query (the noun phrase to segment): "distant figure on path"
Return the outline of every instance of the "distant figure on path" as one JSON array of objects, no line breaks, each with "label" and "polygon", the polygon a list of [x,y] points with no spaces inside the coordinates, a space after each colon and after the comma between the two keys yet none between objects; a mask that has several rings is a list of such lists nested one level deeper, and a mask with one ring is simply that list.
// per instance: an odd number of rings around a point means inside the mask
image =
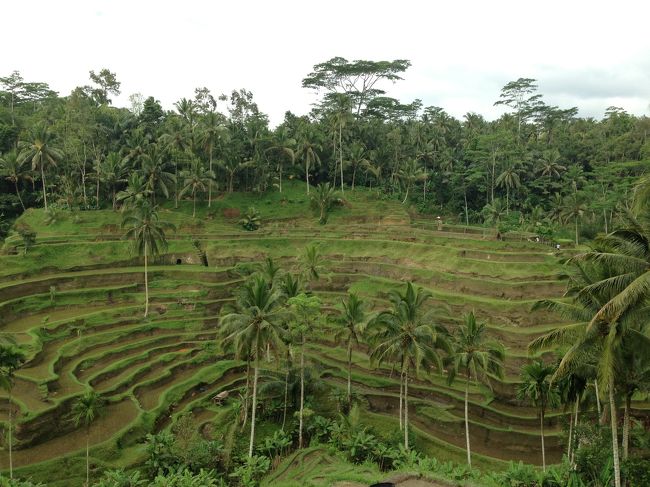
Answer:
[{"label": "distant figure on path", "polygon": [[442,218],[439,216],[437,216],[437,227],[438,231],[441,231],[442,229]]}]

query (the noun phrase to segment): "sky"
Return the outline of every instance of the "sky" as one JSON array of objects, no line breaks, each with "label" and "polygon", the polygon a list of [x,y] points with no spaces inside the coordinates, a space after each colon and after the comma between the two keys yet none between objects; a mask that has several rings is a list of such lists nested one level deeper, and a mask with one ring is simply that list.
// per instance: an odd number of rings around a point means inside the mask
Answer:
[{"label": "sky", "polygon": [[78,86],[89,84],[88,71],[107,68],[116,73],[123,93],[113,101],[115,106],[129,106],[128,96],[136,92],[157,98],[167,110],[181,97],[192,98],[196,87],[206,86],[216,95],[244,87],[252,92],[261,110],[269,115],[273,125],[281,122],[287,109],[296,114],[307,114],[318,95],[301,87],[301,80],[318,64],[338,55],[349,60],[365,59],[376,60],[408,59],[413,63],[400,82],[382,85],[388,94],[407,104],[417,97],[426,105],[440,106],[459,119],[467,112],[476,112],[494,120],[505,108],[492,106],[506,82],[522,77],[535,78],[546,103],[564,108],[579,107],[579,115],[601,118],[608,106],[617,106],[637,115],[650,115],[650,2],[642,0],[595,1],[415,0],[318,0],[230,0],[161,0],[9,0],[3,7],[2,47],[0,51],[0,77],[18,69],[27,81],[45,81],[63,96]]}]

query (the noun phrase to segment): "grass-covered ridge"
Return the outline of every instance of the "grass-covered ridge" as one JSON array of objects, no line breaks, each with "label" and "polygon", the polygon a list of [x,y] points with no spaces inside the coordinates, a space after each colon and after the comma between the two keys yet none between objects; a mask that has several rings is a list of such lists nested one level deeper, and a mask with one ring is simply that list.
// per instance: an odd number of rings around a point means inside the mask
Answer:
[{"label": "grass-covered ridge", "polygon": [[[143,263],[121,236],[121,215],[108,209],[70,214],[62,210],[57,221],[47,224],[43,210],[29,210],[16,222],[34,228],[37,242],[24,254],[18,235],[9,236],[0,259],[0,331],[12,334],[28,353],[28,363],[17,372],[12,399],[18,410],[14,462],[22,474],[43,478],[49,464],[62,471],[82,453],[83,433],[69,421],[72,402],[92,386],[109,404],[105,418],[90,426],[91,454],[97,466],[130,466],[142,461],[144,435],[169,429],[183,412],[194,414],[203,434],[228,435],[229,403],[216,404],[210,400],[221,391],[229,391],[231,401],[245,381],[245,364],[234,359],[217,341],[219,314],[249,271],[269,256],[285,269],[295,269],[305,245],[316,244],[325,259],[325,273],[310,286],[323,303],[325,314],[334,314],[347,291],[357,291],[373,312],[387,307],[387,293],[411,281],[430,291],[439,322],[453,331],[464,313],[472,310],[489,325],[489,335],[507,346],[506,375],[502,381],[494,379],[493,390],[475,383],[470,387],[471,430],[479,467],[502,469],[508,459],[539,463],[536,409],[515,403],[514,392],[529,341],[562,320],[549,312],[530,313],[536,299],[556,296],[562,291],[561,268],[552,248],[515,238],[496,241],[492,230],[446,226],[441,231],[413,220],[398,201],[385,201],[367,190],[346,191],[347,206],[334,210],[326,225],[319,225],[309,210],[303,184],[288,183],[281,193],[221,195],[208,210],[203,203],[191,219],[191,202],[183,201],[178,210],[165,203],[159,217],[175,224],[177,231],[168,233],[170,247],[149,266],[150,315],[143,320]],[[463,386],[434,375],[414,377],[410,389],[413,426],[417,447],[431,456],[463,462]],[[387,435],[397,428],[398,376],[387,366],[371,366],[365,344],[354,349],[353,385],[364,401],[363,419],[377,431]],[[345,390],[346,352],[333,341],[332,323],[323,323],[307,348],[307,359],[331,390]],[[557,410],[547,415],[547,459],[558,462],[562,453],[560,437],[563,413]],[[223,216],[232,207],[243,211],[252,204],[262,212],[262,227],[256,232],[243,231],[236,219]],[[270,382],[281,366],[273,361],[267,365],[261,382]],[[354,475],[363,481],[381,479],[380,472],[357,470]],[[193,243],[196,239],[206,252],[209,266],[202,266]],[[7,393],[2,393],[0,419],[7,421]],[[297,473],[283,474],[281,465],[276,474],[290,485]],[[333,480],[347,473],[331,472]],[[6,451],[0,457],[5,467]]]}]

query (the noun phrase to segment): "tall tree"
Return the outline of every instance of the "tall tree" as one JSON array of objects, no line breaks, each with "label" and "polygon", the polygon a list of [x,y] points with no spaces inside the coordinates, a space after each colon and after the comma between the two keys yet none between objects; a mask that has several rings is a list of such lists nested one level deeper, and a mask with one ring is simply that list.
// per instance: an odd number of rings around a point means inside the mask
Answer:
[{"label": "tall tree", "polygon": [[277,351],[282,349],[282,330],[281,323],[284,313],[280,305],[280,296],[278,292],[272,289],[263,278],[258,277],[243,286],[237,299],[237,310],[224,316],[220,320],[221,332],[225,341],[233,344],[239,356],[253,356],[254,364],[253,393],[251,416],[251,429],[248,456],[252,458],[254,445],[257,402],[257,388],[260,366],[260,359],[267,346]]},{"label": "tall tree", "polygon": [[91,389],[85,393],[75,401],[72,407],[72,416],[75,426],[83,425],[86,433],[86,481],[84,485],[87,487],[90,485],[89,481],[90,475],[89,470],[89,448],[90,426],[103,412],[105,405],[104,401],[98,393]]},{"label": "tall tree", "polygon": [[58,161],[64,156],[57,148],[52,146],[52,142],[53,136],[44,125],[37,128],[31,133],[29,141],[20,141],[18,145],[20,152],[18,157],[20,161],[30,161],[32,166],[32,170],[40,169],[44,204],[45,210],[48,210],[45,172],[47,166],[56,166]]},{"label": "tall tree", "polygon": [[207,192],[214,184],[214,173],[203,166],[202,162],[198,159],[194,159],[188,169],[181,173],[183,180],[183,187],[179,196],[181,197],[188,192],[191,192],[193,201],[193,209],[192,218],[195,218],[196,212],[196,196],[198,192]]},{"label": "tall tree", "polygon": [[5,179],[13,184],[17,196],[20,202],[23,211],[25,211],[25,206],[18,187],[18,183],[22,181],[33,181],[28,169],[25,168],[25,159],[20,159],[15,152],[9,152],[0,158],[0,173]]},{"label": "tall tree", "polygon": [[551,365],[546,365],[540,360],[536,360],[522,367],[521,382],[517,392],[518,398],[522,400],[530,400],[533,404],[539,408],[542,461],[543,470],[546,471],[546,466],[544,425],[547,408],[557,405],[559,399],[557,391],[551,383],[551,378],[555,372],[555,368]]},{"label": "tall tree", "polygon": [[368,317],[363,302],[356,293],[349,293],[346,300],[341,301],[342,308],[337,321],[339,325],[334,338],[337,342],[345,345],[347,350],[347,398],[348,408],[350,408],[352,396],[351,390],[352,364],[352,357],[353,347],[359,345],[365,331],[368,321]]},{"label": "tall tree", "polygon": [[294,324],[292,332],[297,334],[300,348],[300,395],[299,418],[299,434],[298,447],[303,448],[304,412],[305,386],[305,354],[306,338],[309,332],[314,330],[314,325],[320,314],[321,303],[318,297],[307,295],[303,293],[291,298],[286,302],[292,311]]},{"label": "tall tree", "polygon": [[473,311],[465,315],[463,325],[459,327],[453,341],[453,351],[450,357],[450,366],[448,370],[449,383],[453,382],[456,375],[461,373],[465,375],[465,425],[467,456],[467,463],[471,468],[471,453],[469,427],[468,403],[469,397],[469,388],[470,382],[473,378],[485,384],[489,384],[489,373],[493,374],[498,378],[503,378],[503,362],[505,355],[503,347],[498,343],[488,341],[485,335],[487,328],[485,323],[477,322]]},{"label": "tall tree", "polygon": [[373,321],[373,348],[370,356],[372,362],[379,364],[387,360],[399,365],[404,388],[404,448],[409,450],[408,384],[411,370],[417,375],[422,366],[434,366],[442,371],[442,360],[437,350],[442,349],[449,352],[450,348],[443,327],[434,324],[431,312],[425,312],[424,303],[431,297],[431,293],[420,288],[416,288],[409,282],[404,294],[395,290],[391,291],[389,297],[392,304],[391,309],[380,313]]},{"label": "tall tree", "polygon": [[13,444],[12,432],[13,428],[13,410],[12,393],[15,380],[15,373],[21,366],[25,360],[25,355],[21,350],[12,344],[0,344],[0,386],[8,392],[9,425],[8,436],[9,463],[10,479],[13,479],[13,460],[12,456]]},{"label": "tall tree", "polygon": [[167,241],[165,233],[165,229],[173,229],[173,225],[159,220],[157,208],[150,205],[146,200],[141,203],[124,216],[122,227],[127,229],[125,238],[133,240],[133,244],[136,251],[139,255],[144,257],[145,308],[144,317],[148,316],[149,302],[148,275],[148,259],[150,256],[154,257],[166,249],[167,245]]}]

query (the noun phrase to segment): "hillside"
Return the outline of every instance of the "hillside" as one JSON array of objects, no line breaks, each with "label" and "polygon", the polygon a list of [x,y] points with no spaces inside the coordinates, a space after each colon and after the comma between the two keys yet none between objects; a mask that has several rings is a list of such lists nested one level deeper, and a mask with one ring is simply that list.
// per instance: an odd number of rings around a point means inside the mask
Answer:
[{"label": "hillside", "polygon": [[[105,414],[89,428],[94,465],[127,466],[141,460],[143,435],[166,428],[183,412],[192,412],[201,430],[223,431],[232,407],[211,402],[215,395],[244,385],[245,365],[222,352],[216,341],[219,311],[255,264],[270,256],[286,271],[298,266],[298,257],[308,244],[316,244],[326,260],[324,275],[311,287],[333,314],[347,291],[356,291],[376,312],[387,307],[386,293],[411,281],[431,292],[439,321],[453,331],[464,312],[474,311],[479,319],[489,322],[489,335],[507,347],[506,379],[492,381],[493,390],[473,383],[470,390],[470,428],[476,465],[500,469],[508,459],[540,464],[537,410],[516,402],[514,392],[530,340],[561,322],[558,315],[529,311],[536,299],[562,296],[564,289],[556,249],[515,236],[497,242],[492,230],[444,225],[442,230],[425,217],[412,217],[399,202],[382,200],[366,190],[345,193],[348,205],[333,212],[327,225],[320,225],[310,212],[303,185],[291,184],[281,193],[223,195],[208,209],[201,205],[194,220],[189,200],[177,210],[166,203],[160,219],[174,223],[177,231],[169,233],[169,250],[148,267],[152,307],[149,317],[142,320],[143,264],[122,237],[121,214],[108,210],[70,213],[61,209],[49,223],[43,210],[29,209],[14,226],[30,226],[36,233],[36,243],[23,255],[22,241],[16,236],[8,237],[0,261],[0,323],[2,332],[10,334],[29,351],[29,362],[17,372],[12,401],[20,411],[15,433],[14,463],[25,475],[47,476],[56,461],[58,475],[82,475],[85,432],[68,421],[71,402],[90,386],[110,402]],[[448,385],[444,376],[423,374],[410,385],[412,422],[418,450],[445,460],[464,461],[463,383]],[[363,421],[389,436],[397,427],[399,380],[389,366],[371,368],[364,345],[354,351],[353,388],[365,398]],[[330,388],[344,390],[346,374],[345,351],[333,341],[332,323],[325,323],[308,346],[308,361],[319,369],[322,379]],[[547,415],[546,433],[547,461],[560,461],[563,412],[554,412]],[[230,215],[253,204],[261,211],[262,229],[245,232]],[[194,241],[206,252],[208,267],[202,266]],[[7,395],[3,392],[1,420],[7,421]],[[333,404],[320,404],[322,414],[333,411]],[[0,464],[7,466],[7,452],[1,452]]]}]

